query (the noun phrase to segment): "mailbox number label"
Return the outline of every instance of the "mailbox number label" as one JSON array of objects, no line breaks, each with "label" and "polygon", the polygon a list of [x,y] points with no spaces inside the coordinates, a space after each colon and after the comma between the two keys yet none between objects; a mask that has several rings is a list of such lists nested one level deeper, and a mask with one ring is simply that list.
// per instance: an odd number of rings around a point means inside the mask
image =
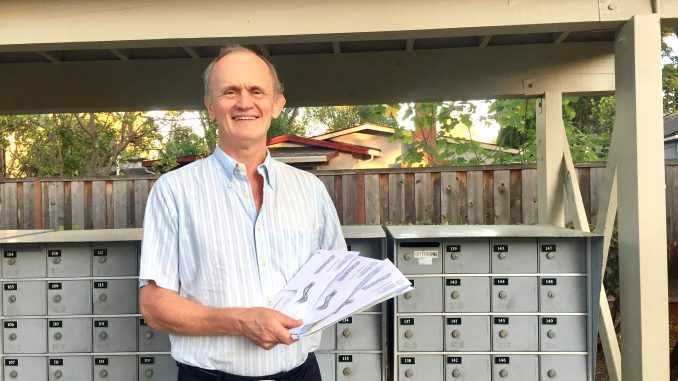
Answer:
[{"label": "mailbox number label", "polygon": [[449,286],[460,286],[461,284],[461,279],[455,278],[451,279],[446,279],[446,285]]},{"label": "mailbox number label", "polygon": [[508,245],[494,245],[494,252],[508,252]]},{"label": "mailbox number label", "polygon": [[339,323],[344,324],[352,324],[352,317],[347,317],[347,318],[340,320]]},{"label": "mailbox number label", "polygon": [[18,324],[17,321],[5,321],[4,323],[4,327],[7,328],[18,328]]},{"label": "mailbox number label", "polygon": [[556,325],[557,323],[557,318],[551,317],[546,317],[542,318],[542,324],[547,325]]},{"label": "mailbox number label", "polygon": [[109,326],[108,321],[109,320],[95,320],[94,323],[94,327],[101,328],[105,328]]},{"label": "mailbox number label", "polygon": [[50,365],[53,366],[63,366],[63,359],[50,359]]},{"label": "mailbox number label", "polygon": [[414,325],[414,318],[401,318],[400,320],[400,324],[403,325]]},{"label": "mailbox number label", "polygon": [[5,359],[5,366],[18,366],[18,359]]},{"label": "mailbox number label", "polygon": [[95,361],[95,365],[108,365],[108,358],[95,358],[94,363]]},{"label": "mailbox number label", "polygon": [[415,364],[415,358],[413,357],[401,357],[400,362],[402,364]]},{"label": "mailbox number label", "polygon": [[64,325],[63,324],[61,320],[57,320],[53,321],[49,321],[49,327],[52,328],[60,328]]},{"label": "mailbox number label", "polygon": [[447,245],[446,250],[448,252],[461,252],[461,245]]},{"label": "mailbox number label", "polygon": [[509,364],[510,362],[509,357],[495,357],[494,359],[494,363],[497,364]]},{"label": "mailbox number label", "polygon": [[107,256],[107,249],[94,249],[93,255],[96,256]]},{"label": "mailbox number label", "polygon": [[461,325],[462,323],[461,318],[454,317],[456,318],[447,318],[447,325]]},{"label": "mailbox number label", "polygon": [[462,358],[460,357],[448,357],[447,360],[447,364],[462,364]]},{"label": "mailbox number label", "polygon": [[4,290],[9,291],[17,290],[18,288],[17,283],[8,283],[4,285]]},{"label": "mailbox number label", "polygon": [[509,324],[509,318],[507,317],[495,317],[494,320],[494,324]]},{"label": "mailbox number label", "polygon": [[154,357],[140,357],[140,364],[154,364]]},{"label": "mailbox number label", "polygon": [[51,290],[62,290],[62,283],[60,282],[51,282],[49,283],[48,284],[48,288]]},{"label": "mailbox number label", "polygon": [[541,249],[543,253],[544,252],[556,252],[556,245],[554,244],[550,244],[546,245],[542,245]]},{"label": "mailbox number label", "polygon": [[555,278],[543,278],[541,284],[545,286],[553,286],[557,285],[557,279]]},{"label": "mailbox number label", "polygon": [[61,250],[48,250],[48,257],[62,257]]},{"label": "mailbox number label", "polygon": [[17,256],[17,252],[15,251],[4,251],[4,257],[7,258],[16,258]]},{"label": "mailbox number label", "polygon": [[100,289],[104,289],[107,288],[107,282],[101,281],[97,281],[99,282],[94,282],[94,288]]},{"label": "mailbox number label", "polygon": [[494,285],[501,286],[505,286],[509,285],[509,279],[507,278],[494,278],[493,283]]},{"label": "mailbox number label", "polygon": [[338,357],[338,361],[341,362],[352,362],[352,355],[339,355]]}]

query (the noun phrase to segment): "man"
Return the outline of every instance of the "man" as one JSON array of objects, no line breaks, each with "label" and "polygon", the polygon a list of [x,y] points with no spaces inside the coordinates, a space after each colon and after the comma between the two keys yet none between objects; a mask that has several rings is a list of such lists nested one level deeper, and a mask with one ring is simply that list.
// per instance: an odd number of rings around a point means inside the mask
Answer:
[{"label": "man", "polygon": [[205,105],[211,118],[218,122],[219,146],[210,157],[164,175],[154,185],[147,204],[142,243],[140,278],[140,310],[150,327],[171,333],[172,355],[179,364],[179,380],[319,380],[320,376],[313,352],[319,344],[319,334],[294,341],[288,330],[303,322],[264,307],[317,249],[345,249],[345,243],[334,207],[322,183],[314,176],[273,160],[266,148],[266,134],[272,119],[279,115],[286,102],[275,69],[268,61],[245,48],[237,46],[224,49],[205,71]]}]

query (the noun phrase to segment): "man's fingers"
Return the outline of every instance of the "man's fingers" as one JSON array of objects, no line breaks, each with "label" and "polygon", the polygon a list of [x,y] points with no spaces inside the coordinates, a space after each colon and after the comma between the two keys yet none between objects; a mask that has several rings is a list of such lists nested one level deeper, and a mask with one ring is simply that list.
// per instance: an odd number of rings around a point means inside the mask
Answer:
[{"label": "man's fingers", "polygon": [[288,329],[298,327],[302,325],[303,324],[303,320],[299,319],[294,319],[289,317],[285,315],[281,315],[285,318],[281,319],[281,323],[284,327]]}]

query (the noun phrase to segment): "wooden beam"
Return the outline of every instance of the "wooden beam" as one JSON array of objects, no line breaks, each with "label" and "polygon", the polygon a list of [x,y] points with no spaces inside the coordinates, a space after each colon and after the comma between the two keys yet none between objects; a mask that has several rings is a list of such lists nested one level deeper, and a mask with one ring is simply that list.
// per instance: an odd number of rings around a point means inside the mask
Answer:
[{"label": "wooden beam", "polygon": [[491,35],[486,35],[484,36],[483,36],[479,45],[479,47],[483,48],[487,47],[490,41],[493,36]]},{"label": "wooden beam", "polygon": [[123,61],[125,61],[129,60],[129,57],[118,49],[109,49],[109,51],[113,54],[119,59]]},{"label": "wooden beam", "polygon": [[341,45],[339,41],[333,41],[332,44],[333,50],[333,54],[337,55],[340,54],[341,54]]},{"label": "wooden beam", "polygon": [[562,93],[558,90],[550,90],[545,92],[544,96],[537,101],[537,143],[538,212],[538,223],[561,227],[565,225],[564,214],[564,189],[561,175],[562,171],[563,146],[567,146],[567,140],[563,141],[563,135],[560,131],[562,123]]},{"label": "wooden beam", "polygon": [[54,54],[40,51],[37,51],[36,54],[37,54],[51,62],[60,62],[60,59],[55,55]]},{"label": "wooden beam", "polygon": [[187,46],[182,46],[182,48],[191,58],[195,59],[199,59],[200,57],[196,51],[192,48]]},{"label": "wooden beam", "polygon": [[408,51],[412,51],[414,46],[414,39],[407,39],[406,42],[406,46],[405,50]]},{"label": "wooden beam", "polygon": [[570,35],[570,31],[567,31],[559,33],[557,37],[553,43],[556,44],[560,44]]}]

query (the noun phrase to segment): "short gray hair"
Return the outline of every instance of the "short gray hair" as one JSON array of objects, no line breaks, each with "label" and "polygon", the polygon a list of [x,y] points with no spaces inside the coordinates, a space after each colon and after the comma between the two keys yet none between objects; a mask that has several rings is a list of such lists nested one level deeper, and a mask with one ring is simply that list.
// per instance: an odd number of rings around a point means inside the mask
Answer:
[{"label": "short gray hair", "polygon": [[210,83],[214,64],[226,55],[237,52],[245,52],[253,54],[260,58],[267,65],[273,81],[275,93],[278,94],[282,94],[284,89],[283,85],[280,81],[276,70],[272,63],[265,57],[248,48],[235,44],[233,45],[229,45],[221,49],[219,55],[208,65],[203,74],[205,97],[210,98]]}]

